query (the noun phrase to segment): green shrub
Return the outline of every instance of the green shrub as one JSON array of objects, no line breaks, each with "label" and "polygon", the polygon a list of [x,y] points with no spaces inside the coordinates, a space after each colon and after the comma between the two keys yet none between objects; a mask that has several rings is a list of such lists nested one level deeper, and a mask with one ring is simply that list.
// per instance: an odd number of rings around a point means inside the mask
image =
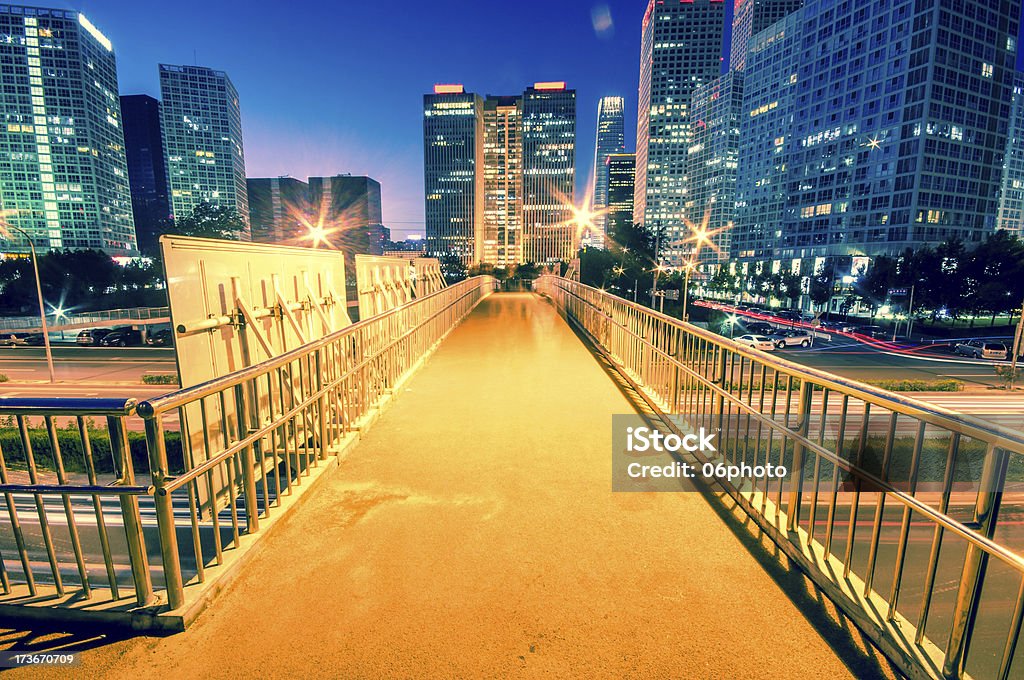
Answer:
[{"label": "green shrub", "polygon": [[144,384],[157,385],[176,385],[180,382],[177,374],[147,374],[142,377],[142,381]]},{"label": "green shrub", "polygon": [[[83,446],[76,426],[57,429],[57,439],[65,469],[69,472],[86,472]],[[89,428],[88,433],[96,471],[101,474],[114,472],[109,433],[105,429]],[[0,430],[0,448],[7,464],[14,468],[25,468],[27,460],[18,429],[5,427]],[[49,437],[45,429],[33,428],[29,430],[30,443],[37,468],[44,470],[55,470],[55,464]],[[142,432],[128,431],[128,441],[134,468],[137,473],[150,471],[145,436]],[[179,432],[165,432],[165,439],[170,470],[174,475],[183,472],[181,439]]]},{"label": "green shrub", "polygon": [[935,380],[890,380],[868,381],[868,384],[887,390],[897,392],[954,392],[961,391],[964,386],[962,382],[954,379],[937,379]]},{"label": "green shrub", "polygon": [[3,383],[8,381],[9,379],[7,375],[5,374],[0,374],[0,383]]}]

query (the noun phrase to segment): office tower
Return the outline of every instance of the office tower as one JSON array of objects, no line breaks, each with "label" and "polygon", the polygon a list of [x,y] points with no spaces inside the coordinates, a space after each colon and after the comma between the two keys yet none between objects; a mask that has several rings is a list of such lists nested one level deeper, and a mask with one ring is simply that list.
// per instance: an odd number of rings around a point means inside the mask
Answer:
[{"label": "office tower", "polygon": [[1024,238],[1024,73],[1017,72],[1014,79],[1012,112],[1008,125],[1008,131],[1000,193],[996,228],[1007,230]]},{"label": "office tower", "polygon": [[[0,207],[9,223],[28,232],[38,249],[100,249],[112,255],[132,255],[137,253],[119,99],[115,55],[111,42],[82,14],[63,10],[0,5],[0,54],[3,88],[3,124],[0,128]],[[9,252],[28,251],[22,237],[13,237],[2,245]]]},{"label": "office tower", "polygon": [[757,34],[747,57],[747,65],[743,72],[744,89],[740,131],[740,150],[737,169],[734,226],[730,233],[730,253],[732,258],[754,263],[771,262],[786,213],[786,151],[797,143],[791,132],[797,80],[800,67],[803,16],[800,12],[790,15],[767,30]]},{"label": "office tower", "polygon": [[326,243],[343,251],[346,257],[346,265],[349,271],[354,273],[354,254],[381,254],[389,235],[382,223],[381,186],[377,180],[366,176],[337,175],[329,177],[308,177],[310,222],[314,225],[322,226]]},{"label": "office tower", "polygon": [[152,255],[158,247],[158,237],[170,224],[171,213],[160,122],[160,101],[146,95],[125,95],[120,97],[120,102],[132,208],[139,251]]},{"label": "office tower", "polygon": [[300,180],[286,176],[271,178],[247,178],[247,193],[249,204],[251,239],[255,242],[314,246],[319,234],[317,230],[319,225],[312,219],[309,200],[309,184]]},{"label": "office tower", "polygon": [[608,247],[614,247],[616,237],[633,224],[633,206],[635,171],[635,153],[615,153],[606,155],[605,163],[608,180],[608,200],[606,210],[606,232]]},{"label": "office tower", "polygon": [[520,97],[488,96],[484,102],[484,151],[483,161],[484,207],[483,223],[484,227],[482,261],[500,267],[510,267],[522,261],[523,252],[522,235],[522,101]]},{"label": "office tower", "polygon": [[730,232],[733,224],[736,180],[740,139],[740,123],[743,116],[743,71],[731,71],[717,79],[696,85],[691,96],[691,125],[692,143],[688,151],[688,187],[686,210],[694,237],[681,248],[686,261],[698,264],[715,264],[729,260]]},{"label": "office tower", "polygon": [[[778,115],[784,104],[777,91],[745,104],[751,125],[759,125],[763,115],[778,124],[774,129],[743,128],[741,138],[765,145],[769,140],[782,146],[785,204],[782,221],[765,223],[774,232],[769,245],[772,268],[809,274],[825,268],[839,277],[851,275],[877,255],[900,255],[905,249],[933,246],[953,237],[974,244],[995,229],[1015,74],[1014,66],[1020,7],[1011,0],[998,0],[965,12],[954,0],[937,0],[828,6],[810,1],[794,17],[785,20],[789,40],[776,39],[778,24],[755,37],[745,71],[748,97],[759,90],[756,61],[769,70],[791,57],[794,65],[779,83],[792,82],[792,116]],[[763,168],[741,168],[745,190],[763,179]],[[743,147],[740,158],[755,159],[768,149]],[[743,218],[742,230],[757,223]],[[749,246],[733,249],[748,255]]]},{"label": "office tower", "polygon": [[567,89],[564,82],[541,82],[526,90],[523,95],[522,138],[524,260],[536,263],[570,260],[576,256],[579,240],[573,207],[575,171],[576,91]]},{"label": "office tower", "polygon": [[246,225],[245,233],[239,235],[242,240],[249,240],[249,218],[240,109],[237,91],[226,73],[199,66],[183,66],[160,64],[159,69],[162,100],[161,117],[172,212],[175,219],[187,218],[198,204],[205,203],[234,209]]},{"label": "office tower", "polygon": [[725,15],[723,0],[694,0],[690,2],[668,2],[649,0],[642,27],[638,109],[634,221],[653,231],[664,230],[661,255],[670,265],[682,264],[688,231],[685,226],[686,160],[690,141],[689,122],[690,93],[696,84],[717,78],[721,69]]},{"label": "office tower", "polygon": [[592,203],[593,211],[597,214],[593,221],[595,233],[591,235],[591,245],[603,248],[606,231],[606,220],[603,211],[608,205],[608,167],[606,160],[609,154],[623,153],[625,149],[624,130],[624,98],[616,96],[601,97],[598,105],[597,134],[595,148],[593,196]]},{"label": "office tower", "polygon": [[462,85],[435,85],[433,94],[424,95],[424,124],[425,228],[428,252],[439,256],[449,254],[459,257],[467,267],[480,263],[483,247],[484,183],[479,175],[483,162],[484,131],[483,124],[483,102],[480,96],[465,92]]},{"label": "office tower", "polygon": [[754,36],[803,6],[803,0],[735,0],[731,39],[729,69],[734,70],[743,70],[749,41]]}]

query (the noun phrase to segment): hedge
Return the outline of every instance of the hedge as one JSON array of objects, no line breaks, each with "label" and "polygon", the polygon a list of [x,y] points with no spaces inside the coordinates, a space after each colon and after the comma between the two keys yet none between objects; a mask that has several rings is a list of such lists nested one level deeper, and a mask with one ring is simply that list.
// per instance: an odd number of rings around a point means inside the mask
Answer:
[{"label": "hedge", "polygon": [[[83,446],[77,427],[57,429],[57,437],[65,469],[69,472],[86,472]],[[93,454],[93,460],[97,473],[108,474],[114,472],[109,433],[106,429],[90,428],[88,432]],[[0,446],[7,465],[13,468],[26,468],[26,458],[18,429],[5,427],[0,429]],[[54,470],[55,466],[49,437],[45,429],[35,428],[29,430],[30,441],[37,469]],[[136,473],[149,472],[149,462],[145,436],[142,432],[128,431],[128,441]],[[183,471],[180,433],[171,431],[164,433],[170,472],[178,475]]]}]

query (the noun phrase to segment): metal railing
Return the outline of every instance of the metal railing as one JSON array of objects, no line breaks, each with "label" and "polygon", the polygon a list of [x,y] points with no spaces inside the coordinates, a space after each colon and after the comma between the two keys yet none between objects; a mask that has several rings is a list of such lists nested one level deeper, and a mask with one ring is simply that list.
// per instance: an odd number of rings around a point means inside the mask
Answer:
[{"label": "metal railing", "polygon": [[[662,416],[681,414],[721,430],[718,458],[700,461],[728,465],[785,464],[791,473],[788,481],[719,481],[724,490],[903,671],[914,677],[1020,677],[1024,667],[1019,641],[1024,620],[1024,561],[1015,522],[999,523],[1000,511],[1021,510],[1020,480],[1024,477],[1024,434],[772,356],[585,285],[547,275],[535,284]],[[677,429],[676,419],[664,418],[665,427]]]},{"label": "metal railing", "polygon": [[[140,403],[97,399],[0,399],[0,490],[6,502],[7,522],[0,534],[1,605],[66,607],[74,603],[121,599],[126,584],[134,587],[135,598],[125,606],[167,604],[172,610],[184,605],[186,588],[206,583],[210,566],[223,564],[226,551],[239,546],[241,537],[258,533],[261,521],[280,508],[319,467],[352,441],[391,393],[496,285],[493,277],[475,277],[353,325],[280,356],[221,378]],[[12,573],[16,561],[3,559],[12,549],[19,555],[20,574]],[[67,471],[68,449],[74,449],[74,473]],[[43,593],[36,586],[42,580],[54,590]],[[97,592],[98,577],[110,592]],[[24,520],[31,515],[33,525],[27,531]],[[47,460],[34,454],[43,446]],[[135,481],[148,474],[146,485]]]},{"label": "metal railing", "polygon": [[[151,307],[129,308],[65,314],[60,315],[48,314],[49,327],[51,331],[58,331],[62,329],[77,329],[93,323],[104,324],[120,321],[145,321],[170,322],[169,307]],[[40,316],[23,316],[0,318],[0,330],[36,330],[40,328]]]}]

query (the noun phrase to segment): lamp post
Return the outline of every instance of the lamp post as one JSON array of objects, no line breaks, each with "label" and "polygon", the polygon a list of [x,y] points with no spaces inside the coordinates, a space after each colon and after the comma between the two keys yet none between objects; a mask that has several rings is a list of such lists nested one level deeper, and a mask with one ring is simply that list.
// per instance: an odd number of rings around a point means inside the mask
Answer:
[{"label": "lamp post", "polygon": [[682,293],[683,298],[682,303],[681,319],[684,323],[688,321],[687,309],[688,297],[688,288],[691,274],[695,265],[691,257],[691,259],[685,267],[684,283]]},{"label": "lamp post", "polygon": [[12,230],[22,235],[28,241],[34,274],[41,324],[50,383],[56,383],[55,374],[51,348],[49,339],[44,302],[42,292],[36,253],[32,239],[26,231],[21,228],[5,222],[2,226]]},{"label": "lamp post", "polygon": [[1022,303],[1021,310],[1021,317],[1017,326],[1011,351],[1012,353],[1009,386],[1011,390],[1013,389],[1017,368],[1018,357],[1023,349],[1022,344],[1024,341],[1024,303]]}]

